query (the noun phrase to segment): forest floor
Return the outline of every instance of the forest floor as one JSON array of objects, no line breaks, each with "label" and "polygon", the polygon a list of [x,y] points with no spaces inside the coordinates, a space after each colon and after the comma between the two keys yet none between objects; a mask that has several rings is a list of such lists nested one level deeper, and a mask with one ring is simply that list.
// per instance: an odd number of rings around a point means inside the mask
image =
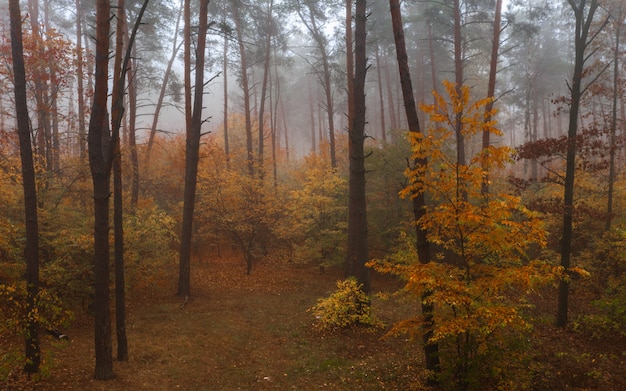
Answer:
[{"label": "forest floor", "polygon": [[[315,266],[266,261],[260,262],[249,276],[245,274],[243,261],[223,256],[205,264],[192,264],[192,296],[182,309],[183,300],[173,295],[174,285],[128,301],[127,327],[130,361],[114,363],[115,378],[108,381],[93,381],[94,360],[93,329],[89,316],[77,317],[71,329],[62,331],[69,333],[70,341],[55,341],[45,335],[42,348],[46,358],[43,374],[29,380],[17,367],[0,386],[2,390],[332,390],[425,390],[421,347],[405,337],[383,337],[390,328],[372,331],[362,328],[331,335],[321,333],[312,327],[313,317],[307,310],[321,297],[328,296],[336,287],[336,281],[341,278],[341,270],[331,269],[322,274]],[[574,330],[557,330],[547,321],[536,325],[533,362],[528,368],[533,390],[626,390],[626,348],[621,341],[595,341]],[[417,311],[417,305],[373,298],[375,315],[389,325]],[[394,292],[401,285],[390,277],[374,275],[372,285],[373,292]],[[0,345],[10,344],[9,340],[0,337]]]}]

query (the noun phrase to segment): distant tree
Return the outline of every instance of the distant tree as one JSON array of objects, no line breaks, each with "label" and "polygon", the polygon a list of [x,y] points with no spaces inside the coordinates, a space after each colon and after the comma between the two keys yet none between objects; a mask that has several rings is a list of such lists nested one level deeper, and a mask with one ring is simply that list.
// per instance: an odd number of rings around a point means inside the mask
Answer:
[{"label": "distant tree", "polygon": [[313,63],[313,69],[324,92],[325,100],[325,110],[327,114],[331,166],[336,169],[337,165],[335,139],[335,127],[334,123],[335,109],[333,94],[332,74],[330,46],[329,40],[324,30],[324,26],[327,18],[326,13],[327,3],[313,0],[298,0],[296,7],[297,14],[307,30],[315,44],[316,49],[318,52],[319,60]]},{"label": "distant tree", "polygon": [[[574,47],[575,55],[574,70],[572,76],[572,82],[570,86],[570,101],[569,124],[567,138],[566,169],[564,185],[563,212],[563,228],[561,242],[561,259],[560,264],[567,273],[571,265],[573,218],[574,188],[576,163],[575,162],[577,145],[576,144],[578,126],[579,110],[582,98],[589,85],[583,86],[583,79],[585,75],[585,64],[589,57],[587,50],[592,42],[598,35],[592,29],[595,14],[598,9],[598,0],[589,0],[588,9],[586,0],[574,1],[576,0],[568,0],[575,17]],[[568,308],[570,279],[564,277],[559,283],[558,305],[556,325],[560,327],[565,327],[568,321]],[[609,19],[606,19],[598,28],[603,29]]]},{"label": "distant tree", "polygon": [[35,373],[39,371],[41,360],[39,337],[39,322],[36,307],[36,302],[39,291],[39,242],[37,202],[37,196],[28,111],[27,98],[26,80],[22,39],[22,17],[18,0],[10,0],[9,4],[11,31],[12,55],[15,103],[20,149],[22,177],[24,194],[24,213],[26,229],[26,237],[24,255],[26,262],[26,288],[27,286],[25,347],[26,363],[24,369],[27,373]]},{"label": "distant tree", "polygon": [[365,195],[365,156],[364,149],[366,116],[365,83],[367,68],[366,45],[367,0],[356,0],[355,15],[355,47],[354,62],[355,66],[354,79],[354,117],[352,127],[349,131],[349,190],[348,213],[348,240],[346,266],[346,277],[356,277],[359,284],[363,285],[364,292],[370,294],[370,279],[369,272],[365,264],[368,259],[368,249],[367,203]]}]

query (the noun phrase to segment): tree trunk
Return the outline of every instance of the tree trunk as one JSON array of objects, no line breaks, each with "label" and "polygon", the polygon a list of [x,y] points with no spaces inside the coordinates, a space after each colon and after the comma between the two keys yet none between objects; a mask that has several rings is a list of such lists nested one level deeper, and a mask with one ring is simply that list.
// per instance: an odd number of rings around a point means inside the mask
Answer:
[{"label": "tree trunk", "polygon": [[[458,96],[461,96],[461,93],[464,81],[463,73],[464,67],[462,44],[461,23],[461,17],[460,0],[454,0],[454,51],[455,73],[456,91]],[[463,115],[462,111],[455,114],[455,127],[457,146],[457,166],[466,166],[463,121],[462,123]],[[464,200],[467,198],[466,194],[462,194]]]},{"label": "tree trunk", "polygon": [[224,37],[223,70],[223,77],[224,81],[223,86],[223,100],[224,98],[223,113],[224,117],[223,122],[224,148],[227,169],[230,169],[230,150],[229,145],[228,112],[228,46],[228,42],[229,38],[225,33]]},{"label": "tree trunk", "polygon": [[86,153],[85,146],[86,135],[85,120],[84,82],[83,75],[83,53],[82,42],[83,38],[82,29],[82,7],[81,0],[76,0],[76,31],[77,69],[77,85],[78,121],[78,149],[81,160],[85,157]]},{"label": "tree trunk", "polygon": [[39,322],[36,315],[36,301],[39,290],[39,243],[36,186],[27,101],[27,95],[21,24],[22,18],[18,0],[10,0],[9,5],[11,32],[12,62],[14,80],[14,91],[16,115],[20,148],[24,197],[24,207],[26,238],[24,253],[26,264],[26,285],[27,289],[26,310],[27,314],[25,329],[25,353],[26,363],[23,369],[28,373],[35,373],[39,371],[41,360],[39,337]]},{"label": "tree trunk", "polygon": [[385,56],[385,70],[386,88],[387,96],[388,110],[390,118],[390,126],[392,130],[398,130],[398,122],[396,118],[395,108],[394,103],[393,91],[391,78],[389,70],[390,69],[389,60],[388,56]]},{"label": "tree trunk", "polygon": [[[115,303],[115,309],[117,348],[117,360],[122,361],[128,361],[128,350],[125,321],[125,291],[124,258],[123,212],[122,176],[120,138],[116,137],[114,141],[113,171],[114,225],[114,243]],[[123,102],[123,84],[119,81],[122,77],[122,68],[124,41],[124,37],[126,29],[126,16],[124,0],[118,0],[117,10],[116,42],[113,81],[112,102]],[[119,123],[124,110],[123,104],[114,104],[112,108],[112,130]]]},{"label": "tree trunk", "polygon": [[192,126],[187,132],[184,200],[180,255],[178,295],[188,297],[190,293],[190,265],[193,224],[198,166],[202,120],[202,110],[204,90],[204,74],[206,39],[208,27],[208,8],[209,0],[200,0],[198,36],[196,55],[194,97],[192,117]]},{"label": "tree trunk", "polygon": [[241,79],[244,101],[246,142],[247,154],[247,162],[248,174],[253,177],[254,173],[254,165],[252,129],[250,102],[250,92],[247,68],[248,66],[243,34],[243,29],[241,17],[239,11],[239,5],[237,0],[231,0],[232,7],[239,48],[241,63]]},{"label": "tree trunk", "polygon": [[162,107],[168,82],[175,59],[180,48],[180,43],[178,43],[178,32],[181,18],[184,6],[184,0],[181,0],[181,6],[178,13],[172,47],[172,52],[170,57],[164,74],[158,99],[156,105],[152,123],[150,130],[147,147],[145,168],[148,170],[151,153],[155,139],[160,112]]},{"label": "tree trunk", "polygon": [[377,73],[378,89],[378,93],[380,108],[380,117],[381,133],[383,142],[387,142],[386,133],[385,115],[384,108],[384,99],[383,86],[381,74],[380,49],[377,45],[376,47],[376,63]]},{"label": "tree trunk", "polygon": [[347,86],[348,117],[348,129],[351,130],[353,125],[354,113],[354,60],[353,45],[352,10],[353,0],[346,0],[346,14],[345,25],[346,33],[345,37],[346,43],[346,64]]},{"label": "tree trunk", "polygon": [[[574,183],[575,173],[576,139],[579,112],[581,97],[585,89],[582,88],[582,80],[586,56],[585,52],[593,37],[588,41],[588,36],[595,12],[598,6],[597,0],[590,0],[587,15],[585,15],[585,0],[581,0],[578,6],[574,0],[567,0],[574,11],[576,24],[575,31],[575,56],[574,69],[572,77],[568,133],[567,138],[566,172],[564,190],[564,199],[563,230],[561,242],[561,260],[560,265],[567,274],[570,268],[572,247]],[[568,321],[569,279],[564,278],[560,281],[559,288],[556,325],[560,327],[565,327]]]},{"label": "tree trunk", "polygon": [[366,46],[366,25],[367,19],[366,0],[356,0],[355,17],[355,55],[354,62],[355,66],[354,79],[354,117],[353,126],[349,132],[349,183],[348,240],[346,270],[346,277],[352,276],[356,277],[364,292],[369,295],[370,291],[370,278],[368,269],[365,265],[368,259],[368,248],[367,237],[368,233],[365,188],[365,158],[364,151],[366,112],[365,89],[365,82],[367,69]]},{"label": "tree trunk", "polygon": [[[399,0],[390,0],[390,8],[401,84],[409,131],[420,135],[421,131],[412,86],[405,41]],[[428,303],[431,292],[425,292],[422,296],[422,314],[424,318],[423,339],[426,369],[435,373],[440,373],[440,366],[438,348],[438,344],[429,341],[433,335],[434,322],[433,311],[433,305]],[[425,194],[421,192],[412,196],[414,218],[416,225],[418,259],[423,264],[428,264],[430,260],[430,253],[426,230],[418,223],[426,212]],[[413,165],[426,167],[427,163],[427,158],[415,160]],[[431,377],[430,381],[434,381]]]},{"label": "tree trunk", "polygon": [[110,276],[109,271],[109,214],[110,174],[108,142],[109,135],[106,123],[106,113],[108,89],[109,40],[110,24],[110,2],[106,0],[97,0],[96,7],[96,39],[95,82],[93,101],[88,133],[89,157],[93,183],[94,199],[94,305],[95,319],[94,323],[95,333],[95,353],[96,357],[95,376],[96,380],[105,380],[114,377],[113,370],[109,289]]},{"label": "tree trunk", "polygon": [[264,144],[265,138],[264,134],[265,120],[265,104],[267,93],[269,75],[270,63],[272,28],[272,15],[273,1],[270,0],[268,15],[267,30],[264,61],[263,78],[261,92],[261,98],[258,116],[258,136],[259,140],[258,151],[258,168],[260,177],[263,177],[264,173]]},{"label": "tree trunk", "polygon": [[[501,18],[502,0],[496,0],[496,6],[493,27],[493,31],[490,66],[488,85],[487,98],[491,98],[485,107],[485,113],[484,122],[485,124],[491,121],[494,102],[495,91],[499,49],[501,26]],[[482,136],[482,146],[484,157],[482,167],[484,173],[484,178],[481,187],[481,193],[486,196],[489,192],[489,177],[488,173],[490,168],[487,164],[487,154],[489,153],[490,141],[490,132],[484,129]]]},{"label": "tree trunk", "polygon": [[614,68],[613,81],[612,112],[609,142],[609,177],[607,203],[607,220],[605,228],[607,231],[611,229],[613,210],[613,202],[615,175],[616,145],[617,112],[619,89],[619,62],[620,40],[622,21],[622,3],[620,3],[618,15],[615,19],[615,43],[613,64]]}]

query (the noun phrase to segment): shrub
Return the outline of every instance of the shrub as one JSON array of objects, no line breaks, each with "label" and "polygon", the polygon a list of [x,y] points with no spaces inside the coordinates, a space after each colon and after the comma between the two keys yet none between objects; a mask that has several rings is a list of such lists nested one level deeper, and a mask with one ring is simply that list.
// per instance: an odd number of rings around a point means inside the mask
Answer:
[{"label": "shrub", "polygon": [[381,322],[370,314],[370,299],[362,289],[362,284],[360,284],[353,278],[337,281],[337,290],[327,298],[320,298],[315,306],[307,310],[313,313],[316,319],[315,326],[318,330],[325,331],[333,331],[347,328],[358,325],[362,325],[378,327],[381,326]]}]

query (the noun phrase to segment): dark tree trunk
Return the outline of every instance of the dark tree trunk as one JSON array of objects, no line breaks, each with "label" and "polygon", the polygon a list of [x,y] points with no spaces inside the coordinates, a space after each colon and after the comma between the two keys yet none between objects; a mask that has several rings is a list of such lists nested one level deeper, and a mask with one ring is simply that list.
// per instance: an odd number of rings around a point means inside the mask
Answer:
[{"label": "dark tree trunk", "polygon": [[96,7],[96,41],[95,82],[93,104],[90,120],[88,137],[89,157],[93,183],[94,199],[94,275],[95,353],[96,357],[95,376],[96,380],[105,380],[114,377],[113,371],[109,287],[110,278],[109,269],[109,215],[110,175],[109,136],[106,124],[106,113],[108,89],[109,40],[110,24],[110,2],[105,0],[97,0]]},{"label": "dark tree trunk", "polygon": [[[115,296],[115,309],[117,348],[117,360],[122,361],[128,361],[128,352],[125,322],[125,296],[123,216],[122,173],[120,138],[116,136],[114,140],[113,173],[114,222]],[[117,11],[116,41],[113,82],[112,100],[114,104],[112,108],[112,130],[119,123],[124,110],[123,104],[115,104],[115,102],[123,102],[123,84],[121,84],[124,41],[124,36],[126,29],[126,17],[124,0],[118,0]]]},{"label": "dark tree trunk", "polygon": [[35,373],[39,371],[41,360],[39,337],[39,323],[36,314],[36,300],[39,289],[39,248],[37,200],[35,177],[27,101],[26,82],[21,24],[22,18],[18,0],[10,0],[9,5],[11,32],[12,54],[12,63],[14,79],[14,91],[16,115],[20,148],[24,197],[24,202],[26,237],[24,255],[26,263],[26,283],[27,289],[25,339],[25,351],[26,363],[23,369],[28,373]]},{"label": "dark tree trunk", "polygon": [[[399,0],[390,0],[391,16],[401,84],[409,131],[416,134],[421,132],[413,91],[407,54]],[[434,329],[433,305],[428,303],[431,292],[427,292],[422,295],[422,314],[424,318],[423,338],[426,366],[428,370],[439,373],[440,367],[438,348],[438,344],[430,342]],[[428,264],[430,260],[429,243],[427,239],[427,231],[420,226],[419,222],[426,212],[426,204],[424,191],[412,196],[414,217],[416,225],[418,260],[423,264]],[[415,160],[413,165],[420,166],[427,166],[427,158]]]},{"label": "dark tree trunk", "polygon": [[[585,8],[586,0],[581,0],[579,4],[572,0],[567,0],[574,12],[576,24],[575,31],[575,60],[571,88],[571,95],[567,141],[566,172],[564,190],[564,199],[563,230],[561,242],[561,265],[568,274],[571,263],[573,210],[575,167],[576,145],[576,138],[579,112],[581,97],[585,90],[582,86],[582,81],[587,49],[593,38],[589,39],[589,33],[595,12],[598,6],[597,0],[590,0],[588,10],[585,15]],[[560,327],[565,327],[568,321],[569,279],[560,280],[559,288],[556,325]]]},{"label": "dark tree trunk", "polygon": [[346,0],[346,14],[345,25],[346,33],[345,37],[346,43],[346,64],[347,86],[348,117],[348,129],[351,130],[353,125],[354,113],[354,60],[353,45],[352,12],[353,0]]},{"label": "dark tree trunk", "polygon": [[355,17],[355,55],[354,62],[355,66],[354,79],[354,117],[353,126],[349,132],[349,173],[348,238],[346,269],[346,277],[354,276],[366,294],[370,294],[370,280],[369,271],[365,264],[368,259],[368,249],[367,236],[368,232],[365,190],[365,159],[364,150],[366,113],[365,90],[365,82],[367,69],[366,44],[367,0],[356,0]]},{"label": "dark tree trunk", "polygon": [[201,0],[199,14],[198,40],[196,49],[195,86],[191,128],[187,130],[184,202],[180,254],[178,295],[188,297],[191,291],[190,282],[190,265],[192,237],[198,166],[202,120],[202,109],[204,89],[204,74],[206,39],[208,24],[208,8],[209,0]]}]

